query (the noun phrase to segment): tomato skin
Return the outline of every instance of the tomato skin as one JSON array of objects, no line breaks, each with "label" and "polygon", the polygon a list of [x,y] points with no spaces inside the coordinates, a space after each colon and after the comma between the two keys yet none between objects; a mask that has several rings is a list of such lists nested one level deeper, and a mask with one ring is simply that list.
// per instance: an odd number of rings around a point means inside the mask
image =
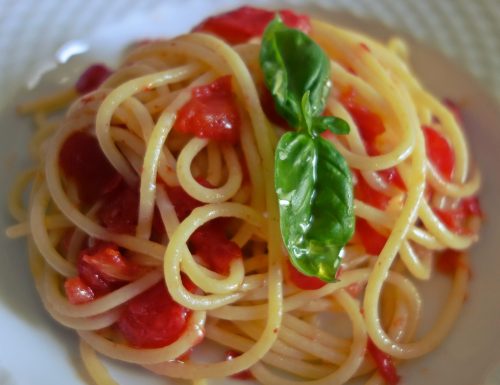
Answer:
[{"label": "tomato skin", "polygon": [[359,172],[355,172],[356,180],[354,187],[354,194],[355,198],[367,204],[375,207],[379,209],[384,210],[387,206],[391,198],[379,191],[372,188],[365,180]]},{"label": "tomato skin", "polygon": [[314,290],[322,288],[327,283],[316,277],[306,275],[297,270],[293,265],[290,260],[287,260],[287,265],[288,277],[293,284],[297,287],[303,290]]},{"label": "tomato skin", "polygon": [[105,200],[105,201],[98,211],[97,215],[101,223],[109,230],[114,233],[133,234],[137,226],[138,218],[139,194],[137,190],[129,187],[123,183]]},{"label": "tomato skin", "polygon": [[115,243],[98,241],[95,245],[81,251],[77,263],[77,268],[80,278],[90,287],[97,297],[108,293],[120,287],[128,281],[136,279],[143,274],[145,270],[138,265],[127,260],[121,253],[118,246]]},{"label": "tomato skin", "polygon": [[439,132],[431,127],[427,126],[423,126],[422,128],[425,138],[427,154],[430,161],[445,180],[451,180],[455,166],[455,155],[451,146],[447,139]]},{"label": "tomato skin", "polygon": [[214,220],[197,229],[190,237],[189,242],[191,248],[207,265],[212,270],[223,275],[228,275],[230,270],[230,266],[233,260],[243,257],[241,249],[238,245],[227,238],[224,232],[223,220]]},{"label": "tomato skin", "polygon": [[373,342],[369,337],[367,344],[367,350],[370,355],[374,361],[377,367],[377,369],[380,375],[388,385],[397,385],[400,381],[400,377],[397,372],[396,368],[392,360],[391,356],[384,352],[379,349]]},{"label": "tomato skin", "polygon": [[164,282],[160,282],[151,288],[132,299],[125,306],[123,312],[117,322],[118,329],[131,346],[138,348],[157,348],[169,345],[177,340],[185,330],[191,311],[181,305],[177,304],[171,297],[166,288]]},{"label": "tomato skin", "polygon": [[75,90],[80,94],[86,94],[98,88],[112,73],[110,69],[103,64],[97,63],[88,67],[80,76],[75,85]]},{"label": "tomato skin", "polygon": [[[228,275],[232,261],[237,258],[242,258],[242,252],[240,247],[235,243],[227,239],[224,231],[225,225],[224,226],[225,218],[218,218],[207,223],[195,230],[189,239],[189,243],[191,251],[199,256],[210,269],[220,274]],[[180,186],[167,188],[167,193],[176,211],[177,215],[182,222],[196,207],[200,207],[202,203],[187,194]],[[201,179],[197,181],[207,187],[211,187],[207,181]]]},{"label": "tomato skin", "polygon": [[211,139],[217,141],[235,144],[238,142],[241,122],[235,96],[232,92],[231,85],[231,76],[227,75],[219,78],[209,84],[193,88],[191,99],[178,111],[176,120],[174,124],[174,129],[180,132],[191,134],[198,137]]},{"label": "tomato skin", "polygon": [[445,209],[433,208],[433,210],[436,215],[445,225],[452,232],[459,234],[470,234],[471,232],[467,225],[470,218],[475,217],[481,218],[483,215],[478,198],[474,196],[475,197],[470,197],[461,199],[456,207],[451,209]]},{"label": "tomato skin", "polygon": [[[204,32],[214,34],[231,44],[236,44],[243,43],[254,37],[261,36],[269,22],[271,22],[275,16],[276,11],[265,10],[249,6],[244,6],[235,10],[208,18],[202,22],[193,29],[194,32]],[[298,14],[290,10],[280,10],[278,12],[284,23],[289,27],[299,29],[306,33],[310,32],[311,26],[308,16]]]},{"label": "tomato skin", "polygon": [[59,165],[66,177],[75,183],[80,200],[85,203],[94,203],[100,198],[114,189],[121,182],[121,177],[113,167],[103,153],[96,138],[87,132],[77,131],[70,135],[63,144],[59,156]]},{"label": "tomato skin", "polygon": [[361,218],[357,217],[356,222],[355,231],[367,253],[372,254],[370,255],[378,256],[387,242],[387,237],[377,231],[365,220]]},{"label": "tomato skin", "polygon": [[368,155],[378,155],[379,153],[376,147],[376,137],[384,133],[385,129],[382,119],[376,114],[369,110],[364,106],[359,104],[356,100],[356,91],[352,88],[350,88],[341,94],[340,99],[341,102],[351,115],[359,130],[362,138],[365,143],[365,145]]},{"label": "tomato skin", "polygon": [[96,297],[91,287],[84,282],[79,276],[70,278],[66,279],[64,286],[66,296],[71,304],[79,304],[86,303],[91,301]]}]

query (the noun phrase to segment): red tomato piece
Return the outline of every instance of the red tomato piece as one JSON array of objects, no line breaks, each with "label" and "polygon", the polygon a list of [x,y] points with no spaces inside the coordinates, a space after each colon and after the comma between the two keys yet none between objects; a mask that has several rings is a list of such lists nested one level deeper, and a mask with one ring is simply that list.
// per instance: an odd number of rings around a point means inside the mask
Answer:
[{"label": "red tomato piece", "polygon": [[454,275],[458,268],[463,268],[468,269],[469,267],[465,264],[461,258],[461,255],[459,251],[451,249],[447,249],[438,255],[437,256],[436,263],[436,267],[439,272],[446,275]]},{"label": "red tomato piece", "polygon": [[395,186],[401,190],[406,190],[406,187],[404,182],[399,173],[395,167],[391,167],[393,168],[386,169],[379,171],[378,172],[378,173],[384,180],[388,185],[393,185]]},{"label": "red tomato piece", "polygon": [[177,215],[180,221],[184,220],[195,208],[199,207],[203,204],[194,198],[187,194],[183,188],[179,186],[173,187],[167,187],[167,193],[175,209]]},{"label": "red tomato piece", "polygon": [[71,304],[79,304],[86,303],[91,301],[96,297],[91,287],[84,282],[79,276],[70,278],[66,279],[64,286],[66,296]]},{"label": "red tomato piece", "polygon": [[75,88],[78,93],[82,95],[93,91],[99,87],[112,73],[110,69],[103,64],[99,63],[96,63],[87,68],[81,75],[75,84]]},{"label": "red tomato piece", "polygon": [[[241,380],[251,380],[255,378],[249,369],[247,369],[232,375],[230,376],[233,378]],[[229,361],[241,355],[241,353],[235,350],[227,350],[225,354],[225,358],[228,362]]]},{"label": "red tomato piece", "polygon": [[384,210],[387,206],[391,198],[379,191],[372,188],[364,179],[360,173],[356,173],[356,182],[354,186],[354,194],[355,198],[365,203],[380,209]]},{"label": "red tomato piece", "polygon": [[137,226],[138,218],[139,194],[137,190],[129,187],[123,182],[105,201],[97,213],[98,218],[105,227],[111,231],[116,233],[133,234]]},{"label": "red tomato piece", "polygon": [[327,283],[318,278],[313,276],[308,276],[302,273],[296,269],[293,265],[290,260],[287,260],[287,264],[288,276],[290,280],[294,285],[303,290],[314,290],[322,288]]},{"label": "red tomato piece", "polygon": [[66,177],[75,183],[78,191],[79,198],[85,203],[93,203],[106,194],[110,192],[120,184],[121,177],[113,167],[103,153],[96,138],[90,134],[82,131],[77,131],[68,137],[62,146],[59,156],[59,164]]},{"label": "red tomato piece", "polygon": [[397,372],[396,368],[392,360],[392,357],[387,354],[379,349],[373,342],[369,337],[367,344],[367,350],[375,363],[378,371],[380,375],[388,385],[397,385],[401,379]]},{"label": "red tomato piece", "polygon": [[231,88],[231,76],[227,75],[219,78],[207,85],[193,88],[191,99],[178,111],[176,120],[174,125],[174,129],[180,132],[191,134],[201,138],[206,138],[218,141],[234,144],[238,143],[241,122],[235,97]]},{"label": "red tomato piece", "polygon": [[138,265],[127,260],[121,253],[117,245],[110,242],[103,242],[99,241],[92,247],[81,251],[79,257],[77,264],[78,273],[81,278],[94,292],[96,296],[103,295],[112,291],[123,285],[126,281],[130,281],[136,279],[143,273],[143,269]]},{"label": "red tomato piece", "polygon": [[118,329],[131,346],[139,348],[157,348],[169,345],[177,340],[185,330],[191,311],[174,301],[166,289],[164,282],[160,282],[148,290],[129,301],[125,306],[122,314],[117,322]]},{"label": "red tomato piece", "polygon": [[356,224],[355,228],[356,234],[359,238],[363,246],[368,253],[375,256],[378,256],[387,242],[387,237],[381,234],[377,231],[365,220],[361,218],[356,218]]},{"label": "red tomato piece", "polygon": [[451,209],[445,209],[433,208],[433,211],[446,226],[449,230],[458,234],[466,234],[470,233],[470,229],[468,227],[468,222],[471,217],[482,217],[482,212],[479,201],[477,197],[469,197],[461,200],[455,208]]},{"label": "red tomato piece", "polygon": [[243,43],[254,37],[257,37],[262,35],[266,27],[273,19],[277,12],[288,27],[299,29],[306,33],[310,31],[311,27],[309,17],[305,15],[298,14],[290,10],[271,11],[248,6],[244,6],[235,10],[211,17],[205,20],[194,28],[193,31],[211,33],[223,39],[231,44],[236,44]]},{"label": "red tomato piece", "polygon": [[369,110],[364,106],[360,105],[356,100],[356,93],[354,89],[350,88],[341,95],[341,101],[344,106],[350,113],[360,132],[360,134],[365,143],[366,148],[368,155],[377,155],[379,152],[376,147],[375,139],[381,134],[384,133],[385,129],[382,119],[376,114]]},{"label": "red tomato piece", "polygon": [[427,153],[430,161],[445,180],[451,180],[455,165],[455,155],[451,146],[447,139],[442,134],[429,126],[422,127],[424,133]]},{"label": "red tomato piece", "polygon": [[192,249],[207,265],[212,270],[223,275],[228,275],[231,263],[234,259],[242,258],[242,252],[240,247],[235,243],[226,238],[224,231],[223,221],[217,220],[208,223],[197,229],[190,237],[189,242]]}]

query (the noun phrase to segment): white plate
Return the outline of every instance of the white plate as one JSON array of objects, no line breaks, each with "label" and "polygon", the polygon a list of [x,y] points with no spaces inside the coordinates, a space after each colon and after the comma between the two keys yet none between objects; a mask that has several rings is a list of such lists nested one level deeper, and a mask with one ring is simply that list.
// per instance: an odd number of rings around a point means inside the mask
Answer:
[{"label": "white plate", "polygon": [[[484,187],[480,197],[487,216],[481,241],[472,252],[473,275],[468,300],[452,334],[438,350],[421,359],[402,366],[400,370],[406,385],[426,384],[431,385],[487,385],[500,384],[499,375],[492,372],[500,359],[500,347],[498,336],[500,329],[500,302],[497,295],[500,291],[500,261],[498,257],[500,218],[500,206],[496,200],[500,185],[500,150],[500,114],[495,103],[468,74],[436,52],[412,42],[412,61],[423,82],[436,93],[463,102],[468,135],[474,155],[484,175]],[[229,1],[207,2],[185,0],[169,4],[153,11],[135,5],[119,23],[115,18],[109,25],[102,21],[107,19],[100,14],[92,24],[83,2],[67,2],[81,4],[81,17],[87,17],[88,25],[95,27],[86,32],[56,18],[60,35],[50,33],[38,39],[32,38],[17,48],[21,51],[27,50],[26,60],[34,62],[28,68],[19,62],[19,53],[11,57],[0,50],[0,68],[10,68],[13,76],[2,76],[0,80],[9,92],[3,92],[0,101],[0,145],[2,182],[0,186],[0,195],[4,203],[8,188],[16,172],[27,164],[26,143],[30,130],[28,120],[15,117],[14,104],[27,95],[23,88],[26,83],[34,83],[38,73],[64,59],[67,54],[90,47],[88,52],[71,60],[46,77],[35,93],[54,87],[61,83],[73,81],[76,74],[89,62],[105,60],[112,61],[129,42],[138,38],[181,33],[206,15],[228,7]],[[0,258],[0,385],[47,384],[85,384],[85,379],[78,357],[76,337],[73,333],[59,326],[46,315],[35,292],[27,265],[24,241],[9,241],[2,234],[0,247],[3,252]],[[375,23],[360,20],[341,12],[325,11],[325,5],[316,7],[308,3],[310,11],[330,20],[359,29],[384,38],[388,36],[388,30]],[[123,384],[159,384],[164,382],[138,368],[114,363],[111,368]],[[53,48],[50,53],[33,58],[31,52],[38,52],[38,41],[48,39],[44,44]],[[0,230],[12,222],[5,208],[1,207]],[[77,41],[73,40],[54,58],[57,44],[68,41],[68,37],[80,37]],[[430,298],[444,285],[437,284],[425,291]],[[398,5],[399,13],[411,12],[412,5]],[[89,7],[94,13],[102,3],[89,2]],[[359,14],[361,9],[369,9],[353,6],[352,10]],[[10,21],[16,27],[24,20]],[[490,92],[496,92],[495,83],[491,83]],[[345,10],[348,6],[339,3],[339,8]],[[387,5],[386,1],[380,3],[378,9]],[[47,12],[47,1],[41,7]],[[17,95],[14,99],[6,99],[10,95]],[[491,75],[480,75],[484,79]]]}]

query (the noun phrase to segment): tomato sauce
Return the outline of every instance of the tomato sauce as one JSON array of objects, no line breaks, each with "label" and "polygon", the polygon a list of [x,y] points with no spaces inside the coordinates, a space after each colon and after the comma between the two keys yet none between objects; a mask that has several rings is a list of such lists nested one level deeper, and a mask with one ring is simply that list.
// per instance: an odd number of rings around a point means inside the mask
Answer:
[{"label": "tomato sauce", "polygon": [[231,76],[227,75],[219,78],[209,84],[193,88],[191,98],[178,112],[176,120],[173,127],[176,131],[193,135],[202,138],[207,138],[212,140],[234,144],[238,143],[241,121],[235,96],[232,91],[231,84]]}]

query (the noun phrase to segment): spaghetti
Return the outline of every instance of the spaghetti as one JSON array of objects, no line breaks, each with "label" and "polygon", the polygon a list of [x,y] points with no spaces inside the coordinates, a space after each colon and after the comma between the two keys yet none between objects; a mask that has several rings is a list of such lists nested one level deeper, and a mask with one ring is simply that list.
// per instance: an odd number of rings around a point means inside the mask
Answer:
[{"label": "spaghetti", "polygon": [[[365,36],[287,11],[280,11],[285,23],[308,33],[330,58],[332,90],[326,105],[327,113],[345,119],[351,128],[349,135],[323,134],[346,159],[354,179],[356,233],[342,250],[342,263],[337,282],[326,283],[298,272],[289,260],[280,235],[278,204],[273,185],[276,140],[287,128],[274,111],[259,68],[260,36],[274,13],[247,7],[207,20],[191,33],[168,40],[141,42],[127,52],[121,66],[112,72],[100,66],[90,68],[80,80],[78,88],[21,107],[22,112],[33,113],[38,128],[30,145],[36,168],[20,176],[8,202],[17,224],[6,230],[11,237],[28,236],[31,269],[41,298],[51,317],[80,334],[82,360],[96,384],[115,384],[95,353],[142,366],[160,375],[195,381],[233,376],[252,376],[263,384],[343,384],[364,375],[368,384],[398,383],[397,364],[432,352],[448,334],[464,300],[469,272],[467,250],[477,239],[481,214],[477,198],[481,174],[473,170],[459,115],[426,91],[409,69],[405,44],[394,38],[387,47]],[[414,281],[431,281],[435,269],[451,273],[452,288],[430,332],[416,338],[423,302]],[[199,346],[209,341],[228,353],[228,359],[209,362],[193,359]],[[351,332],[343,336],[324,327],[323,319],[332,315],[349,320]],[[72,103],[62,120],[55,123],[46,113]],[[24,207],[21,194],[32,182],[28,207]]]}]

